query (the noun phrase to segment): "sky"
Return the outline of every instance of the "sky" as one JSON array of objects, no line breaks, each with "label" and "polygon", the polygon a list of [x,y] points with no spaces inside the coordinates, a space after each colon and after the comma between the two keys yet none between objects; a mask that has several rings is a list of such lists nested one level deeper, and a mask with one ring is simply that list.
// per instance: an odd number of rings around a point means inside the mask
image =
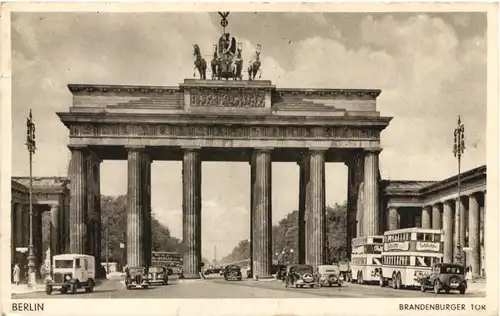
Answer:
[{"label": "sky", "polygon": [[[370,88],[383,90],[377,102],[377,108],[381,115],[395,117],[381,135],[380,171],[383,179],[402,180],[441,180],[456,173],[457,164],[452,152],[453,133],[459,113],[465,126],[466,151],[462,161],[463,171],[486,164],[486,16],[481,13],[373,13],[230,13],[227,31],[243,44],[243,60],[248,62],[257,44],[261,44],[262,78],[281,88]],[[193,76],[192,45],[197,44],[208,61],[213,47],[222,32],[219,14],[211,13],[12,13],[12,74],[13,176],[27,176],[29,171],[28,156],[25,146],[25,119],[31,107],[36,125],[38,149],[34,158],[34,176],[66,176],[70,157],[68,132],[55,113],[69,109],[73,97],[67,88],[68,84],[176,85]],[[202,250],[204,258],[213,258],[215,245],[218,258],[228,254],[239,240],[249,238],[250,168],[247,163],[220,163],[204,162],[202,166]],[[174,236],[182,237],[181,162],[153,162],[152,167],[152,206],[155,216],[170,229]],[[298,166],[292,163],[272,163],[272,201],[273,223],[277,222],[298,206]],[[104,161],[101,166],[101,192],[105,195],[126,194],[126,161],[114,162]],[[342,203],[347,197],[347,168],[342,164],[328,163],[326,169],[326,204]]]}]

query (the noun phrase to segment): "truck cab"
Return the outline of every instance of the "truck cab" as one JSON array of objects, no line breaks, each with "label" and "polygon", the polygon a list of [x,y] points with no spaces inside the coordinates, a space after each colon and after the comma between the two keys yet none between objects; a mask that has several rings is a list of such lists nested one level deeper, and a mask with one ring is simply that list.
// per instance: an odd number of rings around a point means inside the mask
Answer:
[{"label": "truck cab", "polygon": [[46,283],[46,292],[49,296],[55,289],[59,289],[62,294],[69,292],[75,294],[79,289],[83,289],[88,293],[93,291],[95,284],[95,259],[93,256],[80,254],[63,254],[53,256],[52,263],[52,271],[51,276]]}]

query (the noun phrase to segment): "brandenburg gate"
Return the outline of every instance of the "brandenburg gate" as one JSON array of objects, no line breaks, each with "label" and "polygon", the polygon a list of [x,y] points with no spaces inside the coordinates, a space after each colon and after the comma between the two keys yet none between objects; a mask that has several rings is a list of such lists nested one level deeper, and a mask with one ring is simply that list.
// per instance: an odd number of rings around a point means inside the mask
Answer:
[{"label": "brandenburg gate", "polygon": [[128,160],[127,257],[128,266],[149,265],[151,258],[151,163],[160,160],[182,161],[182,182],[183,242],[187,250],[184,257],[184,272],[186,277],[196,277],[201,268],[201,170],[203,161],[243,161],[250,163],[251,177],[251,216],[251,257],[254,274],[262,278],[271,275],[272,251],[271,168],[273,162],[294,162],[300,165],[299,202],[299,263],[323,264],[326,258],[325,179],[325,164],[329,162],[344,162],[348,167],[348,240],[355,236],[375,235],[382,232],[385,218],[379,206],[379,172],[380,135],[392,118],[380,116],[375,104],[381,90],[305,89],[281,89],[264,80],[209,80],[187,79],[177,87],[135,86],[68,85],[73,95],[73,103],[68,112],[57,114],[70,132],[71,165],[70,169],[69,252],[98,254],[100,244],[91,242],[100,238],[100,163],[104,160]]}]

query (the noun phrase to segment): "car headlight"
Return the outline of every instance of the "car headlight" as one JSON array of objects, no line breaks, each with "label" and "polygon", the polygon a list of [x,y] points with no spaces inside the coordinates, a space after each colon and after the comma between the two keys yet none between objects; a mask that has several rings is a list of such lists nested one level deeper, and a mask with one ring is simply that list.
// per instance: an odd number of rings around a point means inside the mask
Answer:
[{"label": "car headlight", "polygon": [[65,278],[66,281],[68,281],[72,278],[71,277],[70,275],[66,275]]}]

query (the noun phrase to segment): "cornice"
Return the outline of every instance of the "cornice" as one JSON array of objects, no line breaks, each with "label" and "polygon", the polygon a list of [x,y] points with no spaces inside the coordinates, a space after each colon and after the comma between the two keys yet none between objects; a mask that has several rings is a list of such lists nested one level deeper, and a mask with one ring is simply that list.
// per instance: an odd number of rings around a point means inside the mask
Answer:
[{"label": "cornice", "polygon": [[186,89],[217,90],[223,91],[232,90],[258,90],[273,91],[273,94],[280,97],[291,96],[307,96],[305,97],[317,96],[321,97],[328,96],[337,97],[341,96],[345,97],[360,98],[368,97],[374,100],[381,94],[381,89],[334,89],[312,88],[308,89],[294,88],[277,88],[268,81],[254,81],[232,82],[213,80],[208,80],[204,81],[196,80],[191,81],[187,80],[177,86],[156,86],[134,85],[106,85],[84,84],[68,84],[67,86],[71,93],[75,95],[102,94],[118,94],[123,93],[146,94],[152,93],[161,94],[172,94],[180,92]]},{"label": "cornice", "polygon": [[[458,175],[455,175],[444,180],[430,185],[426,187],[421,189],[421,194],[426,194],[444,189],[451,187],[456,186],[458,181]],[[460,174],[461,178],[461,182],[465,182],[473,180],[478,178],[485,177],[486,179],[486,173],[487,169],[486,165],[484,165],[479,167],[469,170]]]},{"label": "cornice", "polygon": [[74,95],[89,94],[117,94],[124,93],[147,94],[153,93],[168,94],[173,94],[181,91],[179,87],[157,86],[114,85],[98,85],[76,84],[68,84],[68,88]]},{"label": "cornice", "polygon": [[223,116],[216,114],[204,113],[200,114],[187,112],[185,113],[167,114],[161,115],[157,113],[108,113],[104,116],[100,113],[90,113],[56,112],[62,122],[67,126],[74,124],[88,123],[95,125],[110,123],[145,124],[165,123],[174,124],[206,124],[210,125],[215,123],[222,124],[265,125],[282,125],[291,126],[295,125],[306,126],[322,125],[323,126],[342,126],[351,127],[368,126],[380,130],[385,129],[393,117],[375,117],[369,116],[365,117],[355,116],[329,116],[269,115],[263,115],[247,113],[237,114],[228,114]]},{"label": "cornice", "polygon": [[318,96],[322,97],[327,96],[337,97],[341,96],[346,97],[359,97],[357,98],[367,97],[367,96],[375,100],[381,93],[381,90],[377,89],[314,89],[302,89],[284,88],[276,89],[276,95],[280,97],[291,96],[304,96],[309,97],[314,96]]}]

